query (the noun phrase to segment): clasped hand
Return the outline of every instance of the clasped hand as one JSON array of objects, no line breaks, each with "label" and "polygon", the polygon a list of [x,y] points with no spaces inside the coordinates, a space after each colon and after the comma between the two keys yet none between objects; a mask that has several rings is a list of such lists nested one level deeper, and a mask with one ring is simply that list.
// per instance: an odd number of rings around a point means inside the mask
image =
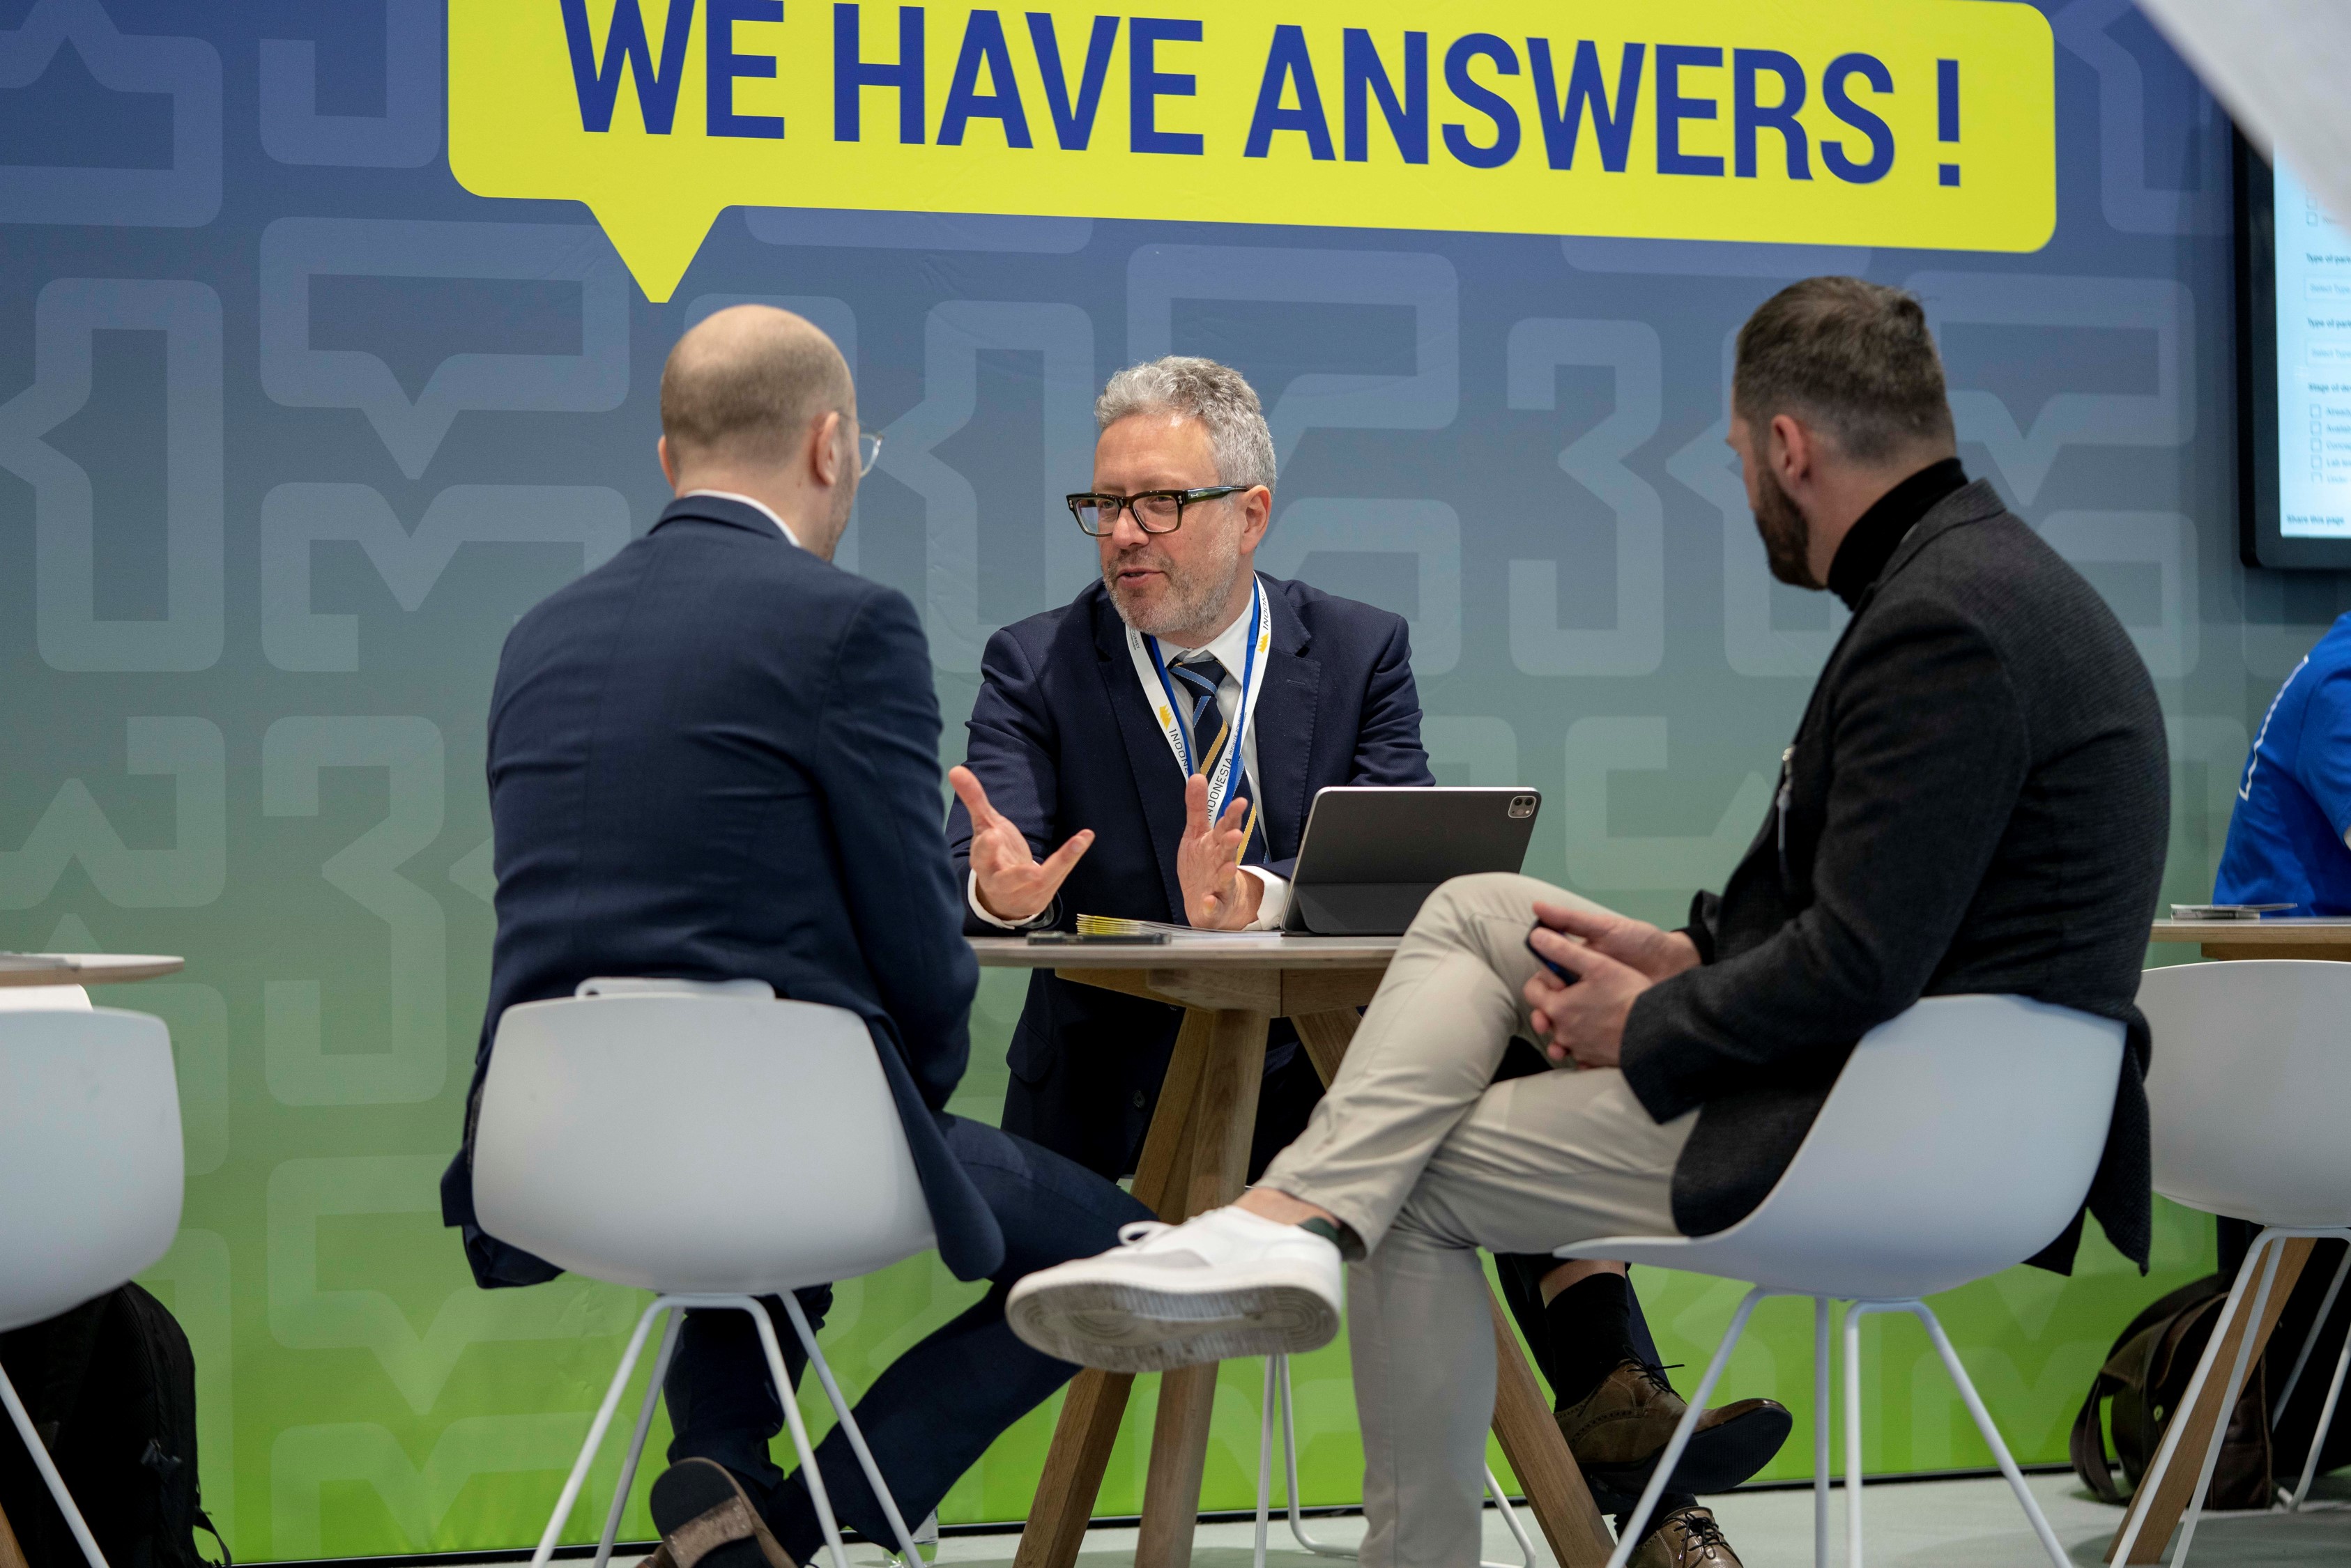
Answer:
[{"label": "clasped hand", "polygon": [[1536,952],[1580,977],[1573,985],[1563,983],[1547,968],[1539,968],[1523,988],[1539,1041],[1553,1062],[1575,1061],[1582,1068],[1614,1067],[1620,1064],[1623,1030],[1634,1001],[1652,985],[1698,965],[1699,954],[1687,936],[1613,914],[1537,902],[1532,907],[1539,927],[1529,938]]}]

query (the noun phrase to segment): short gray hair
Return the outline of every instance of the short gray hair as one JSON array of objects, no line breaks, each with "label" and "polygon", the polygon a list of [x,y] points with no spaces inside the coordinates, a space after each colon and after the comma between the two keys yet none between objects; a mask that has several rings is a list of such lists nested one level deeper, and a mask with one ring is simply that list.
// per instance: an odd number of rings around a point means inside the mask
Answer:
[{"label": "short gray hair", "polygon": [[1942,365],[1921,302],[1905,291],[1848,277],[1817,277],[1789,285],[1757,309],[1739,332],[1732,398],[1733,410],[1759,427],[1783,412],[1799,416],[1829,433],[1850,458],[1862,463],[1884,462],[1921,443],[1950,446],[1955,435]]},{"label": "short gray hair", "polygon": [[1098,432],[1133,415],[1171,413],[1198,421],[1209,434],[1220,484],[1273,486],[1276,472],[1275,448],[1258,395],[1238,371],[1207,358],[1171,355],[1127,367],[1113,375],[1094,403]]}]

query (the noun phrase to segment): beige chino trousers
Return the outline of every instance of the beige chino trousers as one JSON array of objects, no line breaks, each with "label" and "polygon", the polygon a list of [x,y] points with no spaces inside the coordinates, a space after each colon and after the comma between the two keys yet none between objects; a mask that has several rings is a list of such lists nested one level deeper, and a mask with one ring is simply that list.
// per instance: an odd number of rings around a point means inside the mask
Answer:
[{"label": "beige chino trousers", "polygon": [[1453,880],[1433,894],[1405,935],[1333,1082],[1303,1133],[1264,1173],[1260,1184],[1327,1208],[1356,1230],[1369,1253],[1349,1271],[1349,1325],[1355,1393],[1365,1456],[1365,1568],[1476,1568],[1480,1550],[1484,1451],[1495,1399],[1495,1353],[1479,1249],[1532,1254],[1608,1235],[1676,1235],[1669,1199],[1673,1168],[1697,1119],[1695,1111],[1662,1125],[1650,1119],[1618,1071],[1564,1069],[1496,1083],[1491,1081],[1511,1037],[1534,1035],[1522,988],[1540,966],[1526,946],[1536,901],[1598,909],[1587,899],[1529,877],[1491,873]]}]

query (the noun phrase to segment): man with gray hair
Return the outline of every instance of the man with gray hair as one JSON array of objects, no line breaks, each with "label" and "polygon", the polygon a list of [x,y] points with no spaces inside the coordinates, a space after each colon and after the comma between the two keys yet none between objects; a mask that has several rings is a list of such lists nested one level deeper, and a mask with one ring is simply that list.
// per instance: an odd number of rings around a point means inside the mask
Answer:
[{"label": "man with gray hair", "polygon": [[[958,797],[949,826],[973,934],[1073,925],[1078,913],[1230,929],[1279,927],[1306,811],[1317,789],[1345,784],[1430,785],[1405,621],[1392,612],[1256,573],[1253,558],[1270,524],[1276,454],[1257,395],[1238,371],[1204,358],[1172,356],[1120,370],[1096,400],[1097,445],[1092,475],[1068,500],[1071,522],[1097,543],[1102,577],[1068,605],[1001,629],[987,644],[965,765],[948,775]],[[1068,983],[1039,970],[1013,1043],[1005,1124],[1112,1177],[1132,1170],[1171,1049],[1179,1015],[1166,1007]],[[1264,1155],[1301,1128],[1321,1085],[1286,1021],[1277,1025],[1260,1102]]]},{"label": "man with gray hair", "polygon": [[[1309,806],[1325,786],[1430,786],[1405,622],[1395,613],[1255,572],[1252,559],[1270,525],[1276,453],[1257,395],[1238,371],[1202,358],[1169,357],[1119,371],[1096,402],[1098,442],[1090,487],[1067,497],[1075,523],[1098,543],[1102,577],[1068,606],[1002,629],[987,646],[951,826],[972,934],[1071,925],[1080,913],[1230,929],[1278,927]],[[1035,971],[1013,1042],[1004,1125],[1113,1178],[1134,1170],[1180,1022],[1177,1009]],[[1685,1407],[1664,1380],[1654,1343],[1621,1276],[1547,1305],[1537,1283],[1552,1264],[1545,1254],[1501,1260],[1507,1296],[1558,1402],[1562,1430],[1598,1496],[1630,1504]],[[1786,1412],[1764,1400],[1718,1410],[1677,1474],[1691,1488],[1742,1482],[1771,1458],[1789,1428]],[[1288,1019],[1275,1020],[1259,1091],[1249,1174],[1304,1129],[1322,1086]],[[1541,1073],[1546,1063],[1523,1043],[1496,1071]]]},{"label": "man with gray hair", "polygon": [[[2129,1038],[2103,1160],[2086,1203],[2116,1249],[2145,1268],[2151,1237],[2145,1024],[2134,1003],[2166,850],[2168,784],[2165,728],[2149,677],[2129,638],[2095,589],[1959,465],[1937,348],[1915,298],[1855,278],[1822,277],[1793,284],[1761,307],[1740,334],[1729,434],[1775,576],[1836,594],[1853,612],[1779,767],[1773,806],[1720,895],[1699,894],[1686,928],[1664,932],[1525,876],[1462,877],[1432,895],[1407,933],[1312,1123],[1237,1204],[1021,1281],[1008,1304],[1013,1330],[1036,1347],[1100,1366],[1136,1370],[1318,1345],[1337,1333],[1345,1260],[1357,1406],[1365,1447],[1366,1568],[1466,1564],[1479,1556],[1481,1463],[1495,1372],[1477,1249],[1526,1251],[1624,1235],[1707,1235],[1751,1213],[1791,1164],[1858,1039],[1928,995],[2009,993],[2123,1021]],[[1636,1568],[1727,1568],[1736,1561],[1706,1509],[1673,1508],[1631,1554]],[[1496,1083],[1492,1071],[1514,1037],[1541,1041],[1561,1071]],[[2032,1261],[2070,1269],[2080,1217]],[[1562,1263],[1546,1289],[1618,1265]]]}]

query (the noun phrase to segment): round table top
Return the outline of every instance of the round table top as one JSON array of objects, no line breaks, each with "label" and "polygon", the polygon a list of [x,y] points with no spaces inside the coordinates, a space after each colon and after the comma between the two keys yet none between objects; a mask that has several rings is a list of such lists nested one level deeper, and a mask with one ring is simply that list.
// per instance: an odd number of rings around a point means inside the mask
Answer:
[{"label": "round table top", "polygon": [[1228,969],[1296,971],[1324,969],[1382,969],[1394,956],[1400,937],[1332,937],[1286,935],[1277,932],[1172,934],[1168,942],[1033,944],[1019,936],[970,938],[970,944],[983,967],[1126,970]]},{"label": "round table top", "polygon": [[184,959],[179,956],[117,954],[40,954],[0,953],[0,988],[68,985],[93,985],[141,980],[175,973],[184,967]]},{"label": "round table top", "polygon": [[2158,943],[2191,943],[2241,946],[2330,947],[2351,945],[2351,921],[2328,918],[2265,916],[2259,919],[2179,920],[2160,918],[2152,923],[2151,940]]}]

